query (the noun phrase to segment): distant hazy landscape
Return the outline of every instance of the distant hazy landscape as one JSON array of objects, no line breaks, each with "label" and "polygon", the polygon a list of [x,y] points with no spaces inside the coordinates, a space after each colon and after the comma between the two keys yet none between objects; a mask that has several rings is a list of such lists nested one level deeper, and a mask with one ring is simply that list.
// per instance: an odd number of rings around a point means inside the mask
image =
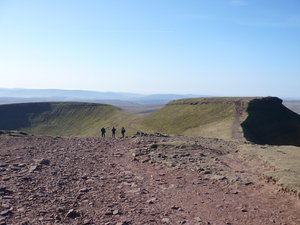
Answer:
[{"label": "distant hazy landscape", "polygon": [[300,114],[300,100],[286,100],[285,102],[284,100],[284,105],[293,111],[299,114]]},{"label": "distant hazy landscape", "polygon": [[81,90],[70,90],[48,89],[16,89],[0,88],[0,104],[20,103],[39,102],[85,102],[107,104],[116,106],[131,112],[142,113],[146,113],[151,112],[157,110],[170,101],[178,99],[186,98],[201,97],[205,97],[205,95],[192,95],[188,94],[184,95],[172,94],[160,94],[146,95],[130,93],[106,92],[87,91]]},{"label": "distant hazy landscape", "polygon": [[[192,95],[188,94],[184,95],[172,94],[160,94],[146,95],[130,93],[104,92],[77,90],[44,89],[20,89],[0,88],[0,104],[24,103],[37,102],[85,102],[107,104],[119,107],[130,112],[139,113],[147,113],[155,111],[161,108],[170,101],[179,99],[201,97],[211,97],[207,95]],[[283,104],[296,113],[300,114],[300,100],[284,100]]]}]

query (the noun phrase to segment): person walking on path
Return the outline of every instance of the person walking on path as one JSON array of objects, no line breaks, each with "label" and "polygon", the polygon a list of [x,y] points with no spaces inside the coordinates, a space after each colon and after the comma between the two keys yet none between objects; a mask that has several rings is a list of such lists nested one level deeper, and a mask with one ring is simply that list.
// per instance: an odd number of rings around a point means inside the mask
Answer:
[{"label": "person walking on path", "polygon": [[126,131],[124,127],[122,127],[121,132],[123,139],[125,135],[125,133]]},{"label": "person walking on path", "polygon": [[105,135],[106,131],[104,127],[102,127],[101,130],[101,136],[104,137],[105,137]]},{"label": "person walking on path", "polygon": [[116,128],[114,126],[111,131],[112,131],[112,137],[115,138]]}]

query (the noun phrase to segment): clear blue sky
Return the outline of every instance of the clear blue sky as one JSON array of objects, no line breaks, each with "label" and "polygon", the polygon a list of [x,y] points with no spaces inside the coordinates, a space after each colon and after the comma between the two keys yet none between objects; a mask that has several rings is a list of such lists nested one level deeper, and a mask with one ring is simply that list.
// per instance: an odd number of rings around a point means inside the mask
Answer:
[{"label": "clear blue sky", "polygon": [[76,89],[120,92],[198,94],[233,96],[259,96],[300,97],[300,0],[79,0],[0,0],[0,87],[11,88],[45,88]]}]

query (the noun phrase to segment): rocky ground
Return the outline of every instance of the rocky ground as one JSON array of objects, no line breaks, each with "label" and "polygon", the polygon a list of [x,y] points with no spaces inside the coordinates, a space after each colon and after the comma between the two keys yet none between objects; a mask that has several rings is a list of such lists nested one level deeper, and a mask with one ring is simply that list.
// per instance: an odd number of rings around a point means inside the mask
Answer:
[{"label": "rocky ground", "polygon": [[121,139],[103,138],[70,138],[26,136],[0,136],[0,224],[99,224],[103,225],[160,224],[214,224],[218,225],[241,224],[300,224],[300,208],[299,199],[291,195],[279,192],[276,185],[267,182],[261,178],[259,171],[262,165],[246,162],[239,156],[237,144],[214,139],[196,138],[179,136],[167,137],[160,135],[142,135]]}]

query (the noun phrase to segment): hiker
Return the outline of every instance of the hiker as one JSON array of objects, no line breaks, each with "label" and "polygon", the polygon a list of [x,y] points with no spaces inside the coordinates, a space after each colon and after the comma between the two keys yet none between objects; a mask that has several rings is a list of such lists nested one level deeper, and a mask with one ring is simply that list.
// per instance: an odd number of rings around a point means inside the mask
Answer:
[{"label": "hiker", "polygon": [[101,129],[101,136],[104,137],[105,137],[105,135],[106,131],[104,127],[102,128]]},{"label": "hiker", "polygon": [[121,131],[123,139],[125,135],[125,133],[126,131],[124,127],[122,127]]},{"label": "hiker", "polygon": [[115,138],[116,128],[114,126],[111,131],[112,131],[112,137]]}]

